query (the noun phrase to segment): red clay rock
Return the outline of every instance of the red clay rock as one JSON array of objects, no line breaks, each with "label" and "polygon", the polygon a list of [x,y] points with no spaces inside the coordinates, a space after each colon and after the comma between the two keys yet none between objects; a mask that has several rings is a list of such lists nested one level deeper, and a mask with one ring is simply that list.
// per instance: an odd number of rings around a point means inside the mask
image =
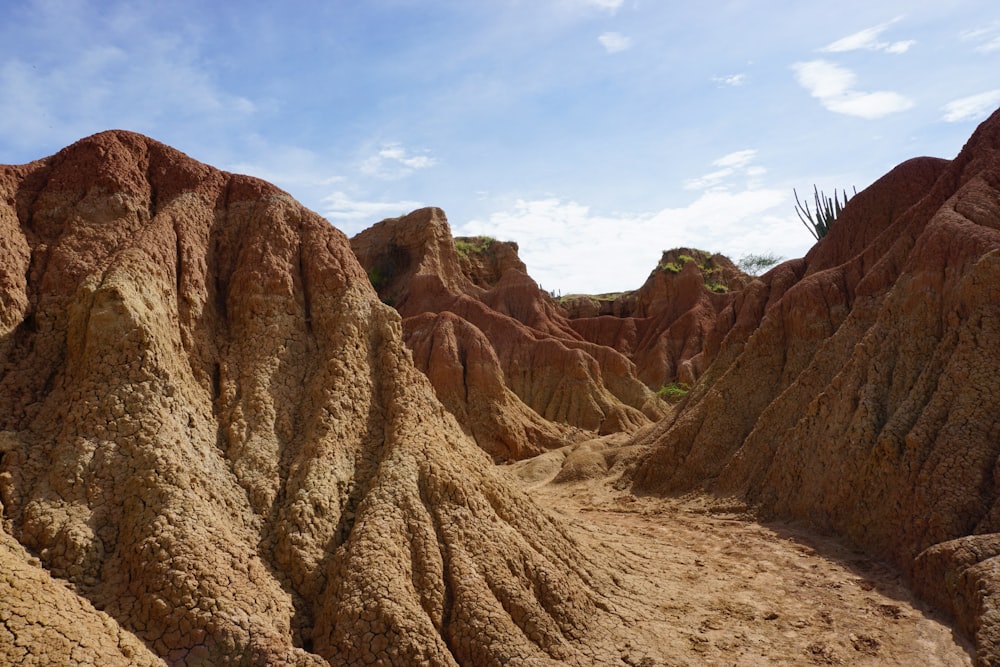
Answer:
[{"label": "red clay rock", "polygon": [[403,320],[404,339],[412,352],[416,367],[428,376],[440,400],[470,432],[478,444],[497,461],[520,460],[564,445],[574,437],[569,429],[547,420],[526,406],[504,383],[500,363],[492,346],[480,330],[455,314],[446,311],[438,314],[426,313]]},{"label": "red clay rock", "polygon": [[575,296],[565,300],[573,329],[588,341],[613,348],[629,358],[639,370],[637,378],[654,390],[673,382],[693,384],[704,370],[711,356],[708,346],[711,338],[720,334],[727,324],[718,317],[750,280],[725,257],[687,248],[665,251],[660,262],[640,289],[609,299]]},{"label": "red clay rock", "polygon": [[1000,602],[997,598],[997,548],[984,534],[1000,531],[1000,499],[995,472],[1000,461],[1000,433],[996,416],[1000,383],[1000,111],[982,125],[954,161],[921,158],[904,163],[851,200],[831,232],[804,259],[779,266],[744,290],[721,315],[728,333],[683,410],[644,434],[636,444],[650,447],[629,472],[637,490],[673,493],[699,488],[748,500],[770,514],[806,519],[900,565],[921,592],[955,614],[960,625],[975,636],[980,665],[1000,662]]},{"label": "red clay rock", "polygon": [[612,570],[578,545],[495,469],[439,402],[403,344],[399,315],[379,301],[344,236],[277,188],[256,179],[220,172],[140,135],[109,131],[84,140],[43,161],[0,169],[0,493],[3,520],[0,555],[7,573],[0,598],[0,661],[16,663],[201,664],[538,664],[558,660],[573,664],[606,663],[618,655],[621,619],[614,614]]},{"label": "red clay rock", "polygon": [[[382,299],[398,308],[408,332],[426,331],[427,319],[410,325],[410,318],[447,312],[462,318],[468,325],[458,326],[453,319],[439,321],[438,326],[448,326],[448,335],[424,337],[406,336],[411,345],[420,344],[418,365],[428,373],[440,398],[455,410],[467,430],[495,457],[529,456],[543,449],[566,444],[551,436],[572,427],[602,434],[634,430],[663,415],[664,406],[637,378],[636,366],[614,349],[584,340],[572,327],[554,300],[523,271],[523,265],[509,256],[512,247],[500,245],[506,259],[495,262],[503,270],[489,271],[462,267],[447,221],[440,209],[421,209],[401,218],[384,220],[350,240],[358,259],[372,277]],[[487,341],[499,366],[488,363],[489,374],[467,367],[468,358],[458,353],[460,349],[479,349]],[[529,428],[518,425],[520,419],[489,419],[489,414],[506,414],[512,411],[528,420]],[[473,391],[482,407],[468,411],[468,400],[460,395]],[[443,350],[426,349],[426,345],[443,345]],[[496,245],[479,242],[487,252]],[[512,393],[494,391],[501,384]],[[490,427],[504,430],[490,435]]]},{"label": "red clay rock", "polygon": [[454,242],[458,251],[461,272],[474,284],[485,289],[495,286],[508,270],[517,270],[527,274],[527,268],[518,256],[518,243],[501,241],[488,237],[455,237]]}]

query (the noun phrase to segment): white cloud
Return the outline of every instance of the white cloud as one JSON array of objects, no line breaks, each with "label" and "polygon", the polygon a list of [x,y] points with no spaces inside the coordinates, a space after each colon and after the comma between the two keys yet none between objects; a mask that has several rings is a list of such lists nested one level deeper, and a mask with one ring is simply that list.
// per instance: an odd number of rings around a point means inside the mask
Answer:
[{"label": "white cloud", "polygon": [[1000,36],[996,36],[991,40],[977,47],[977,51],[983,53],[989,53],[1000,50]]},{"label": "white cloud", "polygon": [[454,227],[457,235],[488,235],[519,242],[521,256],[531,274],[545,289],[569,292],[599,293],[639,288],[655,265],[663,249],[686,246],[729,254],[734,260],[748,252],[771,252],[788,257],[800,256],[812,243],[795,218],[779,208],[791,210],[788,193],[772,189],[748,189],[738,192],[706,191],[686,206],[643,213],[596,214],[587,205],[555,198],[516,201],[510,209],[494,212],[487,218]]},{"label": "white cloud", "polygon": [[739,174],[751,177],[758,177],[767,172],[764,168],[751,166],[751,162],[756,158],[757,151],[753,149],[745,149],[730,153],[713,161],[712,166],[720,168],[701,176],[684,181],[683,187],[687,190],[725,189],[724,184],[729,177]]},{"label": "white cloud", "polygon": [[583,5],[599,9],[608,11],[613,14],[622,6],[624,0],[577,0]]},{"label": "white cloud", "polygon": [[990,53],[1000,50],[1000,23],[993,23],[993,24],[962,33],[961,38],[964,41],[969,41],[978,42],[975,51],[982,53]]},{"label": "white cloud", "polygon": [[901,19],[897,19],[880,25],[865,29],[840,39],[819,50],[832,53],[860,50],[880,51],[893,54],[902,54],[915,44],[915,40],[910,40],[891,42],[886,42],[879,39],[883,32],[891,25]]},{"label": "white cloud", "polygon": [[746,74],[742,73],[713,77],[712,81],[722,85],[735,87],[742,86],[746,80]]},{"label": "white cloud", "polygon": [[683,187],[688,190],[702,190],[716,187],[723,183],[723,181],[734,173],[734,169],[729,168],[726,168],[710,172],[701,176],[684,181]]},{"label": "white cloud", "polygon": [[849,91],[839,98],[823,100],[824,105],[831,111],[871,120],[907,110],[915,106],[912,100],[896,92],[884,91],[865,93],[854,91]]},{"label": "white cloud", "polygon": [[416,170],[428,168],[436,164],[436,160],[428,155],[410,155],[400,143],[392,142],[383,145],[376,154],[365,159],[361,164],[360,169],[364,174],[385,179],[396,179],[404,177]]},{"label": "white cloud", "polygon": [[804,87],[815,97],[822,99],[835,98],[845,94],[856,84],[856,76],[852,71],[824,60],[816,60],[793,65],[797,80]]},{"label": "white cloud", "polygon": [[854,90],[856,75],[850,70],[825,60],[805,61],[792,66],[799,83],[828,110],[838,113],[869,119],[875,119],[910,109],[915,105],[912,100],[898,93],[889,91],[865,92]]},{"label": "white cloud", "polygon": [[358,200],[341,191],[337,191],[321,199],[322,207],[320,213],[348,234],[356,233],[387,217],[404,214],[424,206],[422,202],[407,200],[391,202]]},{"label": "white cloud", "polygon": [[745,167],[756,157],[757,151],[753,149],[745,149],[728,154],[712,162],[713,166],[726,167]]},{"label": "white cloud", "polygon": [[942,119],[948,122],[977,121],[985,118],[1000,105],[1000,89],[996,89],[954,100],[945,105],[943,109],[945,113]]},{"label": "white cloud", "polygon": [[598,40],[608,53],[617,53],[629,49],[632,45],[632,39],[617,32],[607,32],[599,35]]}]

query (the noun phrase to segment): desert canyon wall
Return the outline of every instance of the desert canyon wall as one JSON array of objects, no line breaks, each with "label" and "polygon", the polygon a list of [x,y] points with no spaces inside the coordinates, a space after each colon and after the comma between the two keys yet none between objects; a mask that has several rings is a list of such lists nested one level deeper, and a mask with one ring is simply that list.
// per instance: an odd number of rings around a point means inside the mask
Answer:
[{"label": "desert canyon wall", "polygon": [[[486,330],[483,313],[494,308],[533,330],[534,339],[555,339],[600,359],[610,358],[574,341],[611,349],[629,362],[626,373],[651,389],[676,381],[694,388],[684,401],[654,425],[600,430],[591,421],[574,424],[590,431],[635,433],[629,448],[606,456],[620,487],[642,494],[677,494],[696,491],[739,498],[768,516],[801,519],[897,564],[920,593],[951,614],[977,645],[982,664],[1000,663],[996,567],[1000,553],[997,494],[1000,446],[1000,380],[1000,114],[982,123],[955,160],[918,158],[905,162],[851,200],[834,229],[803,258],[785,262],[758,279],[743,275],[726,259],[686,248],[667,252],[641,289],[619,295],[564,297],[555,309],[518,266],[509,263],[490,283],[469,287],[452,259],[444,273],[458,279],[429,293],[459,293],[477,309],[454,305],[455,297],[426,301],[413,279],[379,291],[399,306],[405,322],[447,310],[466,322],[468,341]],[[382,222],[352,241],[362,263],[373,267],[370,238],[415,220],[406,218]],[[475,340],[499,350],[511,336],[504,331]],[[417,337],[417,358],[429,356],[425,335]],[[438,244],[444,256],[452,249],[443,230]],[[520,450],[522,456],[538,452],[544,445]],[[417,363],[434,378],[433,363]],[[500,364],[503,379],[517,371]],[[439,262],[426,275],[439,275]]]},{"label": "desert canyon wall", "polygon": [[769,515],[805,519],[897,564],[921,593],[952,613],[964,631],[975,638],[980,664],[1000,664],[1000,409],[1000,115],[999,111],[980,126],[954,161],[922,158],[905,162],[851,200],[831,232],[802,259],[787,262],[747,286],[722,313],[715,331],[726,332],[705,373],[679,410],[637,438],[640,453],[619,482],[641,493],[678,493],[696,489],[743,498]]},{"label": "desert canyon wall", "polygon": [[554,300],[527,275],[521,261],[489,262],[502,270],[464,269],[455,242],[442,210],[427,207],[402,217],[384,220],[353,238],[350,244],[384,300],[402,314],[405,339],[413,350],[415,364],[430,378],[440,399],[455,413],[481,446],[499,460],[521,459],[561,445],[582,433],[602,434],[634,431],[665,414],[660,400],[637,379],[635,365],[617,350],[587,341],[575,331]]},{"label": "desert canyon wall", "polygon": [[[354,664],[436,665],[591,664],[607,660],[591,633],[613,636],[619,624],[605,595],[616,590],[609,569],[576,545],[553,520],[503,477],[437,400],[427,379],[413,367],[397,312],[379,301],[343,234],[268,183],[215,170],[141,135],[117,131],[97,134],[36,163],[0,168],[0,369],[0,497],[1,501],[0,662],[7,664],[205,665]],[[649,418],[614,404],[622,420]]]},{"label": "desert canyon wall", "polygon": [[[767,516],[806,520],[896,564],[919,593],[949,613],[975,642],[979,664],[1000,664],[1000,149],[1000,111],[982,124],[955,160],[920,158],[905,162],[851,200],[831,232],[808,253],[755,278],[741,274],[726,258],[690,249],[667,251],[644,285],[627,294],[555,299],[531,280],[512,243],[453,238],[443,211],[432,207],[383,221],[350,239],[271,184],[213,169],[142,135],[118,131],[96,134],[36,163],[0,167],[0,559],[0,662],[15,664],[387,664],[408,665],[607,664],[625,643],[614,562],[582,545],[493,465],[605,436],[615,447],[586,450],[621,490],[660,496],[696,492],[735,498]],[[655,396],[670,382],[691,387],[676,407]]]}]

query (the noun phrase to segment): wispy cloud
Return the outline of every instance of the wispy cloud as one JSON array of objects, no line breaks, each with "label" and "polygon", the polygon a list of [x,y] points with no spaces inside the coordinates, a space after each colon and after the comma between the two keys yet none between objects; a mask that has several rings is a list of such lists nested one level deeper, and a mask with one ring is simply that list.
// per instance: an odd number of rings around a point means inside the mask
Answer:
[{"label": "wispy cloud", "polygon": [[613,14],[622,6],[624,0],[573,0],[582,5],[608,11]]},{"label": "wispy cloud", "polygon": [[632,39],[618,32],[607,32],[599,35],[598,40],[608,53],[615,53],[627,50],[632,46]]},{"label": "wispy cloud", "polygon": [[757,151],[753,149],[745,149],[728,154],[714,161],[713,165],[724,167],[732,167],[737,168],[746,166],[757,156]]},{"label": "wispy cloud", "polygon": [[881,40],[882,35],[891,25],[902,19],[898,18],[892,21],[859,31],[835,41],[820,50],[822,52],[836,53],[857,50],[879,51],[894,54],[902,54],[909,50],[917,41],[909,40],[890,42]]},{"label": "wispy cloud", "polygon": [[742,73],[713,77],[711,81],[722,85],[735,87],[742,86],[746,81],[746,74]]},{"label": "wispy cloud", "polygon": [[942,119],[948,122],[979,121],[985,118],[1000,105],[1000,89],[992,90],[954,100],[945,105],[943,109],[945,113]]},{"label": "wispy cloud", "polygon": [[422,202],[409,200],[393,201],[368,201],[361,199],[356,199],[342,191],[337,191],[321,199],[322,207],[320,213],[348,234],[353,234],[389,216],[404,214],[424,206]]},{"label": "wispy cloud", "polygon": [[436,160],[427,154],[412,155],[398,142],[383,144],[377,153],[365,159],[360,166],[362,173],[384,179],[397,179],[405,177],[417,170],[431,167],[436,164]]},{"label": "wispy cloud", "polygon": [[914,102],[902,94],[890,91],[864,92],[854,89],[857,78],[853,71],[825,60],[816,60],[805,62],[795,63],[792,68],[799,83],[828,110],[835,112],[867,119],[875,119],[910,109],[914,106]]},{"label": "wispy cloud", "polygon": [[757,154],[755,149],[745,149],[728,154],[711,162],[712,166],[719,168],[698,177],[686,180],[683,185],[686,190],[716,190],[725,189],[725,181],[735,175],[743,175],[755,180],[766,173],[766,168],[751,165]]},{"label": "wispy cloud", "polygon": [[993,24],[967,31],[961,34],[961,40],[966,41],[975,42],[977,45],[974,50],[981,53],[990,53],[1000,50],[1000,23],[993,22]]},{"label": "wispy cloud", "polygon": [[227,91],[213,74],[198,46],[181,33],[153,30],[154,16],[137,11],[124,20],[127,8],[111,6],[101,21],[92,20],[82,3],[38,3],[25,16],[25,34],[39,33],[39,25],[52,26],[51,43],[44,57],[8,58],[0,68],[0,122],[0,138],[13,144],[46,143],[53,135],[72,139],[110,127],[123,127],[153,133],[164,125],[185,123],[196,117],[201,125],[225,122],[232,124],[258,111],[253,100]]}]

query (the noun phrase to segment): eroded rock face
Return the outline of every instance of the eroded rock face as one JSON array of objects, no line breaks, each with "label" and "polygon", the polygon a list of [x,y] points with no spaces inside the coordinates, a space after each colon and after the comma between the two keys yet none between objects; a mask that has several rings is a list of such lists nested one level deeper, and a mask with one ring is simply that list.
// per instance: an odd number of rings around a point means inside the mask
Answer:
[{"label": "eroded rock face", "polygon": [[630,470],[636,490],[673,493],[698,488],[738,495],[775,514],[808,519],[898,563],[920,591],[954,613],[960,624],[975,636],[981,664],[1000,662],[1000,601],[997,597],[999,550],[991,534],[1000,531],[1000,507],[996,473],[1000,458],[1000,217],[1000,111],[980,127],[955,161],[921,158],[904,163],[852,200],[831,232],[804,259],[786,263],[751,284],[722,312],[726,337],[684,409],[640,439],[651,448]]},{"label": "eroded rock face", "polygon": [[648,387],[655,390],[674,382],[690,385],[696,381],[707,366],[717,348],[712,342],[726,333],[729,322],[719,316],[751,281],[725,256],[688,248],[679,248],[664,252],[657,266],[639,289],[615,295],[586,296],[580,295],[565,298],[560,301],[574,330],[588,341],[613,348],[635,363],[639,379]]},{"label": "eroded rock face", "polygon": [[576,435],[568,428],[543,418],[524,404],[503,382],[504,375],[494,348],[482,332],[467,321],[448,311],[434,314],[428,313],[404,319],[404,338],[412,351],[415,365],[427,375],[442,402],[471,433],[479,445],[496,460],[521,460],[564,445]]},{"label": "eroded rock face", "polygon": [[614,633],[615,622],[598,592],[614,590],[610,575],[498,473],[437,399],[403,345],[400,317],[378,300],[343,234],[268,183],[211,169],[139,134],[110,132],[90,137],[41,162],[0,169],[0,485],[3,517],[0,552],[6,574],[0,599],[0,660],[6,663],[209,664],[536,664],[556,659],[586,664],[608,660],[588,633]]},{"label": "eroded rock face", "polygon": [[[665,406],[637,378],[636,366],[613,348],[587,341],[573,328],[556,303],[524,271],[524,265],[510,256],[512,244],[484,243],[480,238],[461,242],[482,245],[490,257],[461,261],[443,211],[430,208],[381,222],[352,238],[351,245],[384,301],[394,306],[403,317],[406,341],[414,351],[417,365],[431,379],[438,396],[458,417],[483,448],[500,460],[522,458],[565,443],[562,436],[580,430],[601,434],[632,431],[662,416]],[[449,317],[428,318],[447,313]]]},{"label": "eroded rock face", "polygon": [[527,274],[527,269],[518,254],[518,243],[501,241],[488,237],[455,237],[454,241],[458,252],[461,271],[474,284],[486,290],[496,285],[507,271],[514,270]]}]

